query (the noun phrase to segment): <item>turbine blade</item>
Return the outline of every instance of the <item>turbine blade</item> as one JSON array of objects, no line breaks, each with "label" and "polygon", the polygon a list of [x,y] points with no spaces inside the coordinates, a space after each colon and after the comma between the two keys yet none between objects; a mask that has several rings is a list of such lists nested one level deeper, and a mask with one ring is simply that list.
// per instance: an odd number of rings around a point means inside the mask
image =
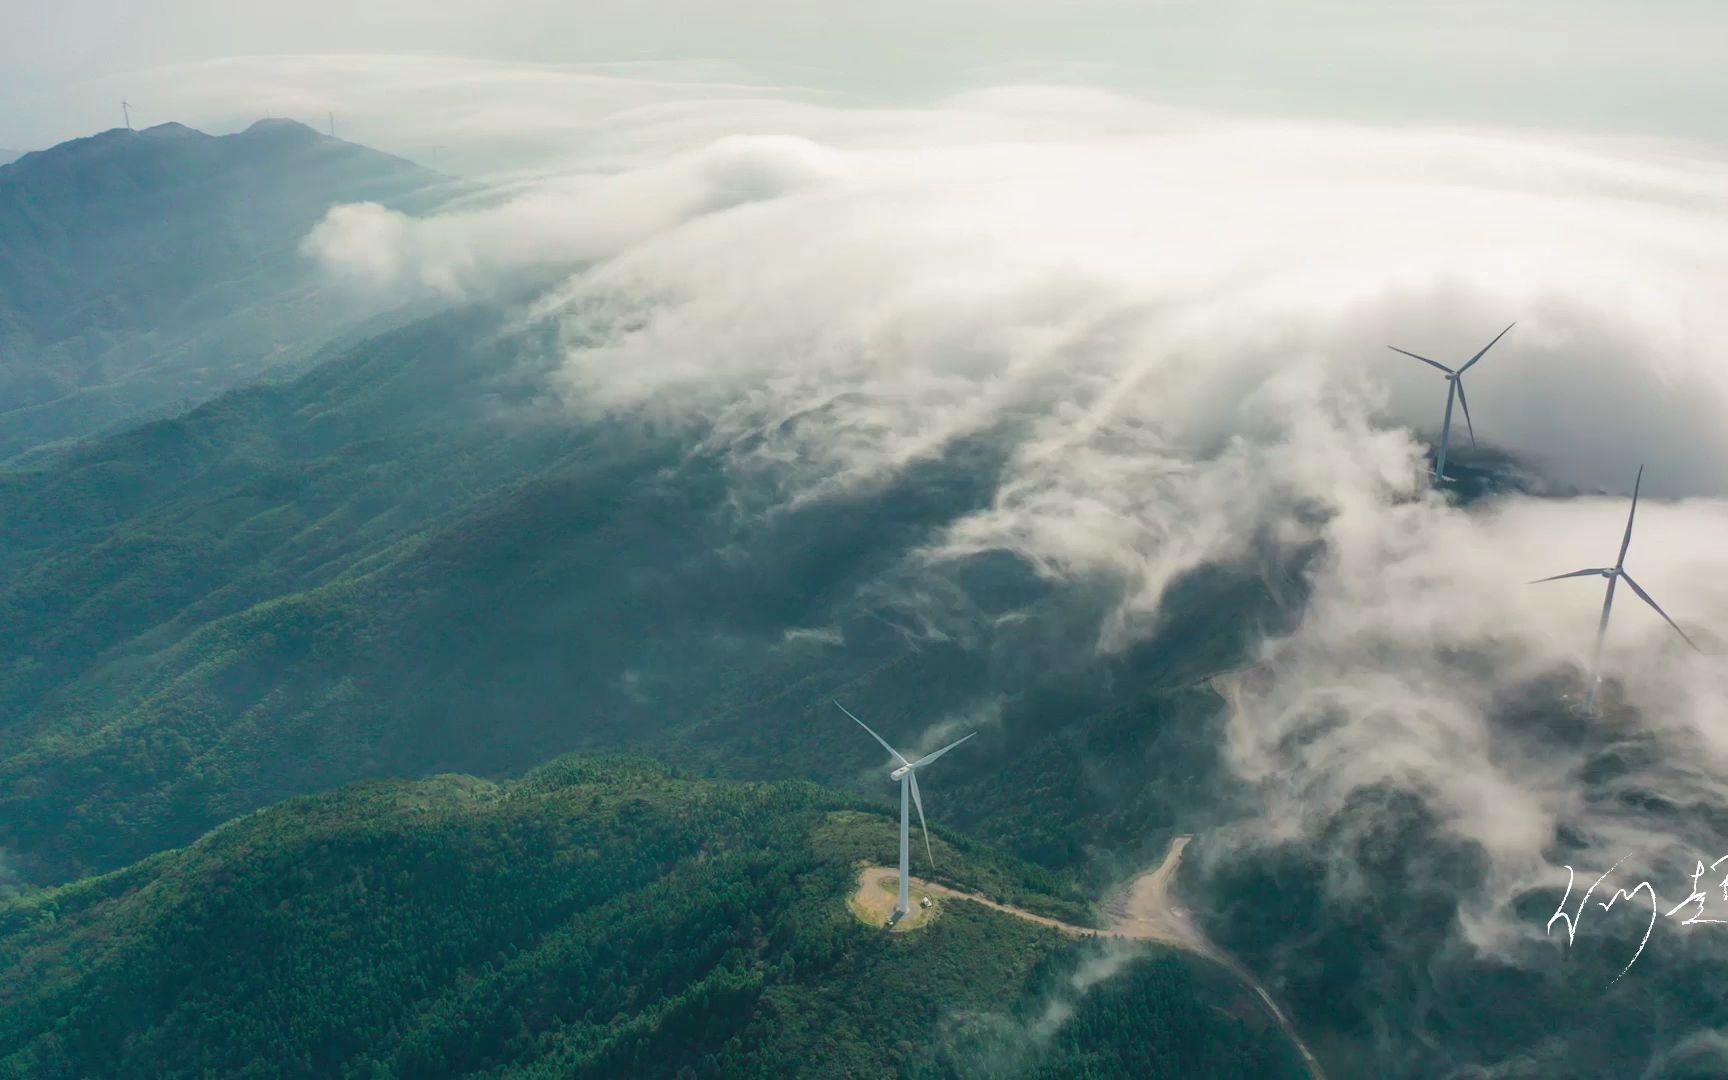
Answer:
[{"label": "turbine blade", "polygon": [[1566,573],[1555,575],[1541,579],[1537,579],[1528,583],[1532,584],[1568,578],[1587,576],[1599,576],[1606,572],[1606,568],[1588,568]]},{"label": "turbine blade", "polygon": [[1624,559],[1628,550],[1632,533],[1643,467],[1641,464],[1635,483],[1635,487],[1623,541],[1616,564],[1616,568],[1623,567]]},{"label": "turbine blade", "polygon": [[1460,403],[1462,407],[1468,430],[1473,446],[1476,444],[1469,410],[1461,377],[1454,379]]},{"label": "turbine blade", "polygon": [[1702,654],[1703,650],[1671,619],[1646,591],[1641,588],[1629,575],[1622,571],[1621,576],[1640,598],[1650,605],[1694,650]]},{"label": "turbine blade", "polygon": [[1452,369],[1441,363],[1408,351],[1392,346],[1388,346],[1389,349],[1407,356],[1417,359],[1422,362],[1449,374],[1452,374]]},{"label": "turbine blade", "polygon": [[977,732],[973,732],[954,742],[920,759],[915,763],[915,767],[922,767],[932,762],[938,758],[974,736]]},{"label": "turbine blade", "polygon": [[906,774],[909,782],[913,801],[917,809],[927,849],[927,858],[933,872],[934,866],[933,854],[930,843],[926,819],[922,804],[920,791],[916,777],[916,772]]},{"label": "turbine blade", "polygon": [[910,765],[910,762],[858,718],[852,714],[835,700],[834,704],[844,713],[862,727],[895,758],[905,765]]},{"label": "turbine blade", "polygon": [[1480,360],[1515,324],[1515,321],[1502,331],[1480,351],[1458,370],[1459,375],[1463,373]]}]

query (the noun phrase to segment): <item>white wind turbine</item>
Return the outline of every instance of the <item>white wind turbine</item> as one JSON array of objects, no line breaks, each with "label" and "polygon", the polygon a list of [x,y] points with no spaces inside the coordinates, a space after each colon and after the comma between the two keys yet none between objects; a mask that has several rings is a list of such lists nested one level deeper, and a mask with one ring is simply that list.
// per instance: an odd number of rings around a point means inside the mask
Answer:
[{"label": "white wind turbine", "polygon": [[835,701],[837,707],[862,727],[901,764],[890,773],[890,779],[900,783],[901,805],[899,839],[899,874],[898,897],[890,922],[895,921],[909,912],[909,801],[917,807],[927,849],[927,854],[933,866],[933,858],[915,770],[922,769],[977,733],[971,733],[952,743],[915,761],[908,760],[859,719]]},{"label": "white wind turbine", "polygon": [[1601,681],[1600,663],[1603,644],[1617,582],[1623,579],[1634,592],[1647,603],[1695,650],[1702,651],[1635,580],[1625,571],[1624,562],[1631,539],[1643,467],[1639,467],[1626,528],[1616,564],[1607,568],[1588,568],[1537,580],[1536,583],[1574,577],[1599,576],[1606,578],[1608,583],[1593,652],[1589,687],[1584,707],[1586,713],[1594,712],[1595,700]]},{"label": "white wind turbine", "polygon": [[1462,366],[1456,370],[1426,357],[1392,346],[1387,346],[1394,351],[1416,359],[1443,372],[1449,387],[1436,463],[1432,474],[1440,481],[1450,481],[1454,479],[1443,474],[1448,449],[1454,402],[1462,406],[1472,444],[1476,444],[1461,376],[1478,361],[1516,324],[1512,323],[1503,330],[1493,340]]}]

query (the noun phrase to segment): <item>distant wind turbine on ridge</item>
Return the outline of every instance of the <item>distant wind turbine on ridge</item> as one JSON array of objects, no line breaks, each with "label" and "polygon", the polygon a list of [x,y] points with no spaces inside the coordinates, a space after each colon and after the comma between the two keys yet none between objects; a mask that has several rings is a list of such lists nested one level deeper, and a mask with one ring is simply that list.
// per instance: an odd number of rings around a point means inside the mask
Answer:
[{"label": "distant wind turbine on ridge", "polygon": [[933,859],[916,771],[927,766],[977,733],[973,732],[950,744],[915,761],[907,759],[836,700],[834,704],[868,733],[901,764],[890,773],[890,779],[899,782],[901,801],[899,837],[899,874],[898,897],[889,921],[890,925],[909,912],[909,801],[917,807],[929,859],[933,866]]},{"label": "distant wind turbine on ridge", "polygon": [[1530,584],[1575,577],[1602,576],[1608,581],[1592,658],[1590,683],[1584,707],[1585,713],[1593,713],[1601,680],[1600,663],[1604,639],[1617,583],[1623,579],[1632,590],[1658,613],[1695,651],[1703,652],[1697,645],[1666,613],[1656,602],[1625,570],[1624,563],[1631,540],[1643,467],[1639,466],[1631,506],[1621,547],[1615,565],[1607,568],[1588,568],[1540,579]]},{"label": "distant wind turbine on ridge", "polygon": [[1438,481],[1452,481],[1444,472],[1447,454],[1455,400],[1462,407],[1472,444],[1476,443],[1461,376],[1474,365],[1514,326],[1514,321],[1468,361],[1456,370],[1434,360],[1394,346],[1387,346],[1392,350],[1420,361],[1442,371],[1448,384],[1448,392],[1440,441],[1433,474]]}]

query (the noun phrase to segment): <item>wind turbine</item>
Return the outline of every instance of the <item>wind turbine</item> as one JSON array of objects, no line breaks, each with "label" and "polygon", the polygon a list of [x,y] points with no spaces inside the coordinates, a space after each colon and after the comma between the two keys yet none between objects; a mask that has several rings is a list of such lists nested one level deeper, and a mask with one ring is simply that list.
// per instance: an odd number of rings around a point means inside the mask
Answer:
[{"label": "wind turbine", "polygon": [[1607,586],[1592,658],[1591,680],[1584,707],[1586,713],[1594,712],[1595,698],[1601,683],[1600,662],[1604,638],[1617,583],[1622,578],[1636,594],[1647,603],[1695,650],[1702,651],[1635,580],[1625,571],[1624,562],[1632,534],[1643,467],[1640,466],[1635,484],[1631,507],[1621,547],[1615,565],[1607,568],[1587,568],[1538,580],[1531,584],[1567,578],[1599,575],[1607,579]]},{"label": "wind turbine", "polygon": [[861,726],[901,764],[890,773],[890,779],[899,782],[901,801],[899,840],[899,881],[896,905],[890,919],[890,924],[909,913],[909,812],[908,797],[917,808],[929,858],[933,866],[933,858],[916,773],[973,736],[975,731],[948,745],[915,761],[908,760],[836,700],[835,706]]},{"label": "wind turbine", "polygon": [[1418,360],[1442,371],[1448,384],[1448,392],[1439,447],[1433,474],[1438,481],[1450,481],[1454,479],[1443,474],[1448,450],[1454,400],[1462,406],[1472,444],[1476,444],[1461,376],[1475,364],[1514,326],[1515,322],[1507,327],[1468,361],[1456,370],[1429,358],[1392,346],[1387,346],[1394,351]]}]

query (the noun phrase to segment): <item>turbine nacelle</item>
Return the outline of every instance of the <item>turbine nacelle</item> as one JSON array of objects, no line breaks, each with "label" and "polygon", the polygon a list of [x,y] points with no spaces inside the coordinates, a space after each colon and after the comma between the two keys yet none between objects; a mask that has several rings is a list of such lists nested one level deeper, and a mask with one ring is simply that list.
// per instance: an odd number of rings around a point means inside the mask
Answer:
[{"label": "turbine nacelle", "polygon": [[897,781],[914,769],[914,765],[903,765],[897,768],[890,773],[890,781]]}]

